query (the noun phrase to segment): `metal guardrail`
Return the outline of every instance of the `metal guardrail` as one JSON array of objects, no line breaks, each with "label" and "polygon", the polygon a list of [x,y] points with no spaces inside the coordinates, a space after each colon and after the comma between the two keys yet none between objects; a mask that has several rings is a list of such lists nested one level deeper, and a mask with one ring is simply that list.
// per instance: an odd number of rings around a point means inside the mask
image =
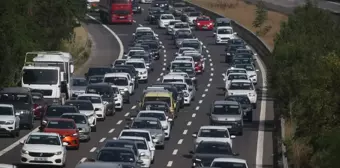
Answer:
[{"label": "metal guardrail", "polygon": [[[232,22],[232,26],[235,32],[237,32],[239,37],[240,37],[256,51],[258,55],[265,64],[265,65],[269,65],[271,61],[272,57],[272,49],[261,39],[254,33],[239,23],[233,20]],[[281,141],[285,139],[285,127],[284,129],[285,124],[285,120],[281,116],[275,115],[273,116],[277,116],[274,119],[277,124],[276,124],[275,128],[280,137],[281,138],[275,139],[273,139],[274,143],[282,143],[275,145],[279,148],[274,147],[277,152],[274,152],[278,155],[275,157],[277,161],[274,160],[275,165],[272,166],[274,167],[287,168],[289,167],[287,160],[286,153],[286,147],[283,142]],[[207,9],[194,4],[188,1],[183,1],[189,6],[190,6],[194,7],[198,9],[204,14],[210,17],[215,20],[217,18],[224,18],[224,16],[222,16],[214,12]],[[280,144],[280,148],[278,147]],[[267,66],[266,69],[268,70]]]}]

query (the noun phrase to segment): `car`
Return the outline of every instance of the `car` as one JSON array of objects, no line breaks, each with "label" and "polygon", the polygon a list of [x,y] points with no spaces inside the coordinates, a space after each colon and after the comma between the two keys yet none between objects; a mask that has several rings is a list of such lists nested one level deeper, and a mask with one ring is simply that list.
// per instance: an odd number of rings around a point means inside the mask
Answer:
[{"label": "car", "polygon": [[184,98],[184,105],[190,105],[193,100],[195,99],[196,89],[195,87],[189,85],[184,81],[182,82],[170,82],[172,83],[180,90],[183,92]]},{"label": "car", "polygon": [[204,52],[203,51],[203,43],[197,39],[184,39],[182,42],[181,46],[179,47],[191,47],[195,49],[200,53]]},{"label": "car", "polygon": [[98,83],[94,84],[91,84],[87,86],[86,91],[87,94],[96,94],[100,95],[104,104],[106,104],[107,110],[109,115],[115,113],[115,109],[121,107],[122,109],[122,104],[118,104],[121,102],[116,100],[116,96],[115,95],[117,92],[115,88],[115,87],[110,84],[106,83]]},{"label": "car", "polygon": [[119,91],[118,86],[112,85],[111,84],[111,88],[113,89],[114,99],[115,104],[114,102],[115,108],[117,110],[122,111],[124,102],[123,96],[122,95]]},{"label": "car", "polygon": [[88,83],[87,79],[84,77],[75,77],[71,79],[71,95],[72,97],[76,97],[81,94],[85,93],[85,90]]},{"label": "car", "polygon": [[174,42],[177,48],[180,48],[182,46],[182,42],[187,39],[196,39],[196,38],[192,33],[191,31],[184,31],[178,30],[174,37]]},{"label": "car", "polygon": [[141,156],[140,158],[143,162],[143,166],[148,168],[149,167],[150,167],[154,160],[154,156],[152,155],[152,151],[155,151],[155,148],[151,148],[148,144],[148,143],[145,138],[141,137],[127,136],[122,136],[118,138],[121,140],[125,140],[135,142],[137,145],[138,151]]},{"label": "car", "polygon": [[175,56],[180,56],[184,55],[184,52],[187,51],[198,52],[195,48],[191,47],[180,47],[176,53],[175,52]]},{"label": "car", "polygon": [[22,145],[20,160],[21,164],[26,165],[36,165],[55,166],[62,167],[65,165],[67,157],[67,152],[65,146],[68,146],[67,142],[63,142],[60,137],[58,133],[33,132],[28,135],[27,139],[20,141]]},{"label": "car", "polygon": [[148,87],[143,93],[143,97],[141,101],[139,107],[144,106],[144,103],[150,101],[162,101],[168,103],[170,107],[170,111],[169,115],[172,119],[176,118],[177,114],[179,110],[179,99],[175,96],[171,90],[166,89],[163,87]]},{"label": "car", "polygon": [[169,24],[170,21],[174,21],[175,19],[175,17],[171,14],[161,14],[158,21],[158,28],[166,28]]},{"label": "car", "polygon": [[157,24],[157,22],[162,14],[166,14],[166,11],[163,9],[159,7],[157,7],[155,8],[149,12],[149,14],[147,18],[147,19],[150,25],[151,24]]},{"label": "car", "polygon": [[256,66],[256,62],[255,64],[256,58],[253,58],[257,56],[257,54],[256,53],[252,53],[254,52],[250,49],[239,49],[237,50],[236,51],[236,52],[233,58],[234,59],[240,58],[241,60],[241,58],[246,59],[250,59],[251,63],[251,65],[252,63],[255,68]]},{"label": "car", "polygon": [[149,102],[145,102],[140,108],[138,112],[137,113],[140,111],[147,110],[159,111],[163,111],[169,118],[170,116],[169,111],[170,113],[170,108],[168,104],[166,102],[160,101],[147,101]]},{"label": "car", "polygon": [[130,94],[131,96],[134,92],[135,86],[134,87],[134,82],[131,77],[128,73],[109,73],[104,76],[104,82],[109,83],[118,87],[119,90],[123,96],[124,100],[124,103],[129,103],[130,101]]},{"label": "car", "polygon": [[197,20],[194,20],[195,28],[197,30],[213,30],[214,28],[214,23],[212,19],[210,17],[203,15],[204,16],[200,16],[195,19]]},{"label": "car", "polygon": [[20,128],[26,128],[30,130],[33,129],[34,119],[34,111],[33,113],[34,106],[31,89],[23,87],[9,87],[5,88],[2,88],[2,90],[0,90],[0,103],[3,104],[12,104],[14,107],[15,111],[15,115],[18,115],[20,118]]},{"label": "car", "polygon": [[45,126],[50,118],[59,118],[62,114],[67,113],[80,113],[78,109],[74,106],[64,105],[49,105],[46,110],[42,115],[40,126],[43,127]]},{"label": "car", "polygon": [[223,76],[226,78],[222,79],[225,81],[225,88],[226,90],[229,86],[231,82],[231,81],[236,80],[240,80],[238,79],[245,80],[250,80],[250,79],[246,73],[229,73],[228,76]]},{"label": "car", "polygon": [[178,23],[183,22],[180,20],[174,20],[170,21],[166,29],[166,33],[169,35],[172,35],[173,33],[173,29],[175,24]]},{"label": "car", "polygon": [[140,82],[147,83],[148,81],[148,69],[150,69],[150,67],[146,66],[144,59],[128,59],[126,62],[127,65],[132,65],[134,66],[136,71],[138,71],[138,79]]},{"label": "car", "polygon": [[233,167],[244,168],[248,168],[248,165],[246,160],[238,158],[215,158],[212,162],[210,166],[211,167],[228,167],[232,166]]},{"label": "car", "polygon": [[155,141],[155,146],[161,148],[159,149],[164,149],[165,145],[165,134],[164,130],[165,130],[162,126],[160,121],[156,118],[146,117],[139,117],[137,118],[136,118],[132,121],[131,126],[126,126],[126,128],[139,129],[147,130],[150,131],[151,135]]},{"label": "car", "polygon": [[247,95],[235,95],[231,96],[228,96],[224,99],[227,101],[236,101],[240,103],[243,110],[244,114],[243,118],[249,121],[250,122],[254,121],[253,120],[253,110],[252,105]]},{"label": "car", "polygon": [[135,31],[136,32],[132,34],[134,38],[135,39],[139,39],[137,38],[143,36],[147,35],[151,35],[155,37],[158,37],[158,34],[155,33],[152,29],[153,28],[147,27],[137,27]]},{"label": "car", "polygon": [[132,10],[134,14],[138,14],[136,13],[141,14],[142,13],[142,9],[138,2],[133,2],[132,5]]},{"label": "car", "polygon": [[[145,138],[148,144],[151,149],[155,149],[156,139],[153,139],[150,131],[141,129],[125,129],[120,132],[118,139],[121,137],[127,137],[125,136],[134,137],[140,137]],[[155,150],[152,150],[151,153],[153,159],[155,155]]]},{"label": "car", "polygon": [[89,122],[88,124],[87,116],[85,114],[79,113],[64,113],[64,114],[60,116],[60,118],[73,119],[79,131],[79,140],[89,142],[91,138],[91,128]]},{"label": "car", "polygon": [[80,146],[79,131],[73,119],[61,118],[52,118],[54,119],[49,119],[48,123],[46,125],[42,130],[42,132],[47,133],[55,133],[60,135],[63,143],[66,142],[65,147],[72,149],[79,149]]},{"label": "car", "polygon": [[148,117],[155,118],[159,120],[163,128],[165,135],[165,139],[170,139],[171,134],[172,120],[173,122],[172,118],[169,118],[164,111],[148,110],[141,110],[143,111],[139,111],[136,117],[138,118],[141,117]]},{"label": "car", "polygon": [[229,143],[216,141],[212,140],[213,141],[201,141],[194,150],[195,151],[189,151],[192,156],[192,167],[209,167],[214,159],[224,157],[228,158],[238,156],[239,154],[233,152],[231,147]]},{"label": "car", "polygon": [[31,93],[32,95],[32,99],[34,104],[34,108],[33,110],[34,114],[34,118],[37,119],[41,119],[41,118],[43,114],[46,110],[48,104],[44,98],[43,94],[38,92],[33,92]]},{"label": "car", "polygon": [[245,46],[241,44],[230,44],[232,45],[228,45],[228,46],[225,50],[226,53],[225,60],[226,63],[230,63],[232,61],[233,57],[238,49],[246,49],[246,46]]},{"label": "car", "polygon": [[237,33],[233,31],[233,28],[232,27],[224,26],[222,27],[217,27],[214,33],[215,41],[216,44],[224,44],[228,43],[230,39],[232,39],[236,38]]},{"label": "car", "polygon": [[196,75],[195,68],[189,67],[176,67],[171,71],[176,72],[184,72],[188,74],[189,78],[193,81],[196,86],[198,82],[197,81]]},{"label": "car", "polygon": [[259,70],[258,69],[254,69],[256,68],[251,64],[238,64],[233,67],[237,68],[241,68],[245,69],[251,81],[256,85],[257,83],[257,72],[259,72]]},{"label": "car", "polygon": [[200,12],[194,11],[196,12],[189,12],[185,14],[181,17],[181,19],[183,22],[187,22],[190,26],[195,26],[195,20],[202,15]]},{"label": "car", "polygon": [[[104,75],[94,75],[90,77],[89,76],[88,83],[89,84],[102,83],[104,78]],[[76,96],[75,94],[74,97]]]},{"label": "car", "polygon": [[110,73],[112,72],[112,68],[110,67],[90,67],[86,73],[84,75],[87,81],[91,76],[98,75],[105,75],[106,73]]},{"label": "car", "polygon": [[18,167],[14,164],[6,164],[0,163],[0,167],[3,168],[16,168]]},{"label": "car", "polygon": [[160,50],[161,50],[163,46],[156,40],[144,40],[143,39],[142,44],[149,46],[151,54],[154,60],[159,60],[160,58]]},{"label": "car", "polygon": [[193,58],[195,65],[195,72],[198,74],[202,74],[204,72],[205,68],[205,62],[206,58],[203,57],[203,55],[197,52],[185,52],[184,51],[183,56],[189,56]]},{"label": "car", "polygon": [[173,34],[171,35],[175,35],[177,31],[182,30],[189,32],[191,32],[191,28],[189,24],[185,22],[178,22],[180,23],[175,23],[173,28],[172,31]]},{"label": "car", "polygon": [[1,115],[0,121],[0,125],[1,129],[0,134],[7,134],[11,136],[12,137],[18,137],[20,134],[20,114],[21,113],[17,114],[13,105],[11,104],[0,104],[0,117]]},{"label": "car", "polygon": [[174,2],[172,6],[172,14],[177,17],[181,16],[182,12],[182,11],[187,5],[186,3],[182,2]]},{"label": "car", "polygon": [[113,111],[110,111],[111,113],[109,114],[109,112],[108,108],[107,107],[107,102],[103,101],[101,97],[101,95],[97,94],[92,94],[86,93],[88,94],[79,95],[77,98],[77,100],[87,100],[91,101],[92,104],[95,110],[97,120],[105,121],[107,115],[111,115],[115,114],[114,113]]},{"label": "car", "polygon": [[232,26],[231,21],[231,19],[227,18],[217,18],[216,17],[215,22],[214,28],[223,27],[225,26],[230,27]]},{"label": "car", "polygon": [[97,119],[95,109],[93,106],[92,102],[88,100],[69,100],[65,102],[65,105],[73,106],[77,108],[79,111],[81,113],[86,115],[89,123],[91,127],[91,131],[94,132],[96,132],[97,128]]},{"label": "car", "polygon": [[142,155],[139,155],[139,150],[138,152],[137,144],[134,142],[123,140],[119,140],[115,137],[114,136],[113,140],[109,140],[105,141],[104,148],[107,147],[115,147],[124,148],[128,148],[132,149],[136,157],[137,158],[138,158]]},{"label": "car", "polygon": [[113,147],[104,147],[99,150],[98,150],[95,162],[102,162],[119,163],[123,163],[127,166],[129,167],[132,166],[138,166],[138,167],[144,162],[135,156],[137,155],[135,153],[132,148]]},{"label": "car", "polygon": [[129,65],[120,65],[118,66],[114,66],[116,67],[112,69],[112,72],[115,73],[119,73],[121,72],[130,74],[131,77],[133,82],[134,82],[135,88],[138,88],[138,73],[133,66]]},{"label": "car", "polygon": [[246,46],[247,45],[245,41],[244,40],[239,38],[234,38],[236,39],[230,39],[227,44],[226,47],[226,48],[230,45],[241,45]]},{"label": "car", "polygon": [[254,109],[256,109],[257,97],[257,95],[256,90],[254,85],[251,81],[247,80],[232,80],[226,91],[226,96],[239,95],[247,95]]},{"label": "car", "polygon": [[125,65],[126,59],[117,59],[112,63],[111,67],[112,66],[113,69],[116,65]]},{"label": "car", "polygon": [[231,148],[233,146],[232,139],[234,139],[237,137],[234,135],[230,135],[228,128],[225,126],[217,126],[208,125],[204,126],[201,126],[198,131],[192,134],[192,136],[194,139],[194,150],[200,142],[205,141],[216,141],[220,142],[229,143]]}]

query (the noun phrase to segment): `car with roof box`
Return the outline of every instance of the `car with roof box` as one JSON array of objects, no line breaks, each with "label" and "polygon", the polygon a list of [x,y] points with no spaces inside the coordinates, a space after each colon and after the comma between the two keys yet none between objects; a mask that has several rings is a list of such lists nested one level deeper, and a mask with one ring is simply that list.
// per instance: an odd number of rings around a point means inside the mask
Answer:
[{"label": "car with roof box", "polygon": [[90,67],[86,73],[84,75],[87,80],[92,76],[97,75],[105,75],[106,73],[110,73],[112,72],[112,68],[110,67]]},{"label": "car with roof box", "polygon": [[71,83],[71,95],[72,97],[76,97],[81,94],[85,93],[85,90],[87,86],[88,82],[86,78],[84,77],[72,77],[71,80],[70,85]]},{"label": "car with roof box", "polygon": [[31,89],[23,87],[8,87],[6,88],[2,88],[0,91],[0,103],[3,104],[13,104],[15,111],[16,109],[15,114],[20,117],[20,127],[22,128],[26,127],[28,129],[32,129],[34,125],[34,113],[33,111],[34,107],[34,103],[32,98]]},{"label": "car with roof box", "polygon": [[65,113],[60,116],[60,118],[73,119],[79,131],[79,139],[82,141],[86,141],[86,142],[90,141],[91,137],[91,127],[89,123],[88,124],[87,116],[85,114],[79,113]]},{"label": "car with roof box", "polygon": [[88,100],[69,100],[65,102],[65,105],[72,106],[76,107],[79,111],[81,113],[86,115],[89,123],[90,123],[91,129],[94,132],[96,132],[97,126],[97,119],[95,110],[96,110],[93,106],[92,102]]}]

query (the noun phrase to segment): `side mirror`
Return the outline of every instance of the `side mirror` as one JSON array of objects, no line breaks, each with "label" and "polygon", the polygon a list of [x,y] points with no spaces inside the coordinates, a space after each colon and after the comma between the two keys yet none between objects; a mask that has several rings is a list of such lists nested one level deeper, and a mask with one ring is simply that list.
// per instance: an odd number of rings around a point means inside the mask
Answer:
[{"label": "side mirror", "polygon": [[24,144],[26,140],[22,140],[21,139],[20,144]]},{"label": "side mirror", "polygon": [[235,139],[237,137],[235,135],[231,135],[230,137],[231,139]]},{"label": "side mirror", "polygon": [[72,63],[70,66],[70,72],[73,73],[74,73],[74,65]]},{"label": "side mirror", "polygon": [[169,121],[167,122],[172,122],[174,120],[171,118],[166,119]]},{"label": "side mirror", "polygon": [[95,111],[100,111],[100,109],[99,108],[95,108],[94,112]]},{"label": "side mirror", "polygon": [[62,144],[63,146],[67,146],[69,144],[67,142],[63,142]]},{"label": "side mirror", "polygon": [[194,138],[197,138],[197,134],[192,134],[193,139]]},{"label": "side mirror", "polygon": [[259,69],[254,70],[257,72],[259,72]]}]

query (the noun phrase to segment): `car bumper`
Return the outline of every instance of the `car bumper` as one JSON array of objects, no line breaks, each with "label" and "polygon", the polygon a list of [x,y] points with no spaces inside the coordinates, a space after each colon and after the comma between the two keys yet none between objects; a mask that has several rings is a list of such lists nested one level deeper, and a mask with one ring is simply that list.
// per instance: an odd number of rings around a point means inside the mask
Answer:
[{"label": "car bumper", "polygon": [[143,162],[141,166],[143,168],[147,168],[151,167],[151,160],[152,158],[148,159],[141,159]]},{"label": "car bumper", "polygon": [[64,161],[63,155],[54,155],[50,157],[35,157],[31,156],[28,154],[21,154],[21,160],[20,158],[21,164],[37,165],[41,165],[58,166],[62,166],[63,164],[63,159]]},{"label": "car bumper", "polygon": [[142,81],[143,81],[148,79],[148,75],[139,75],[139,79],[137,80]]},{"label": "car bumper", "polygon": [[103,110],[101,111],[96,111],[96,118],[99,119],[103,119],[105,116],[105,111]]},{"label": "car bumper", "polygon": [[11,125],[0,125],[0,134],[12,134],[15,130],[15,125],[13,124]]},{"label": "car bumper", "polygon": [[231,124],[225,121],[210,120],[211,122],[211,124],[216,125],[222,125],[226,126],[231,134],[233,134],[237,133],[242,132],[243,128],[244,127],[240,124],[241,125],[235,125],[237,124],[229,125]]},{"label": "car bumper", "polygon": [[133,19],[132,18],[130,19],[112,19],[111,22],[114,23],[133,23]]},{"label": "car bumper", "polygon": [[230,39],[217,39],[216,38],[215,43],[220,44],[227,44],[229,40]]},{"label": "car bumper", "polygon": [[253,104],[257,103],[257,97],[255,96],[251,97],[249,97],[250,102]]},{"label": "car bumper", "polygon": [[195,72],[198,73],[202,73],[204,68],[203,69],[203,65],[202,67],[195,67]]},{"label": "car bumper", "polygon": [[213,26],[211,25],[199,25],[201,26],[197,26],[195,27],[199,30],[213,30]]}]

